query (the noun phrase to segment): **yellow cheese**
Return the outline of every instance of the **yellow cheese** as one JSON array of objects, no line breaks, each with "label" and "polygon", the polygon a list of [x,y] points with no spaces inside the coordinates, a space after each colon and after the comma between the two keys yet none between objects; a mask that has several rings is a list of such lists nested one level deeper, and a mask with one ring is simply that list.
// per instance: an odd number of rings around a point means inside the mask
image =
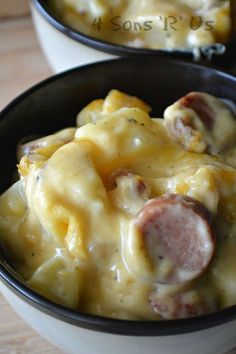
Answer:
[{"label": "yellow cheese", "polygon": [[[133,218],[147,200],[169,192],[191,196],[199,201],[212,212],[215,227],[220,225],[217,232],[217,251],[210,268],[207,270],[208,284],[202,285],[202,277],[188,285],[194,292],[201,285],[204,291],[210,288],[213,294],[217,295],[222,307],[236,303],[236,282],[234,269],[236,269],[236,229],[234,225],[236,217],[236,170],[224,161],[224,156],[217,156],[188,152],[172,140],[166,132],[162,119],[152,119],[147,113],[147,106],[143,104],[138,108],[133,106],[120,108],[120,104],[114,103],[114,109],[108,104],[106,108],[106,114],[95,120],[89,118],[87,123],[76,130],[74,140],[55,147],[53,138],[48,144],[47,153],[41,148],[24,156],[19,165],[21,179],[0,197],[0,243],[11,259],[16,269],[29,285],[48,298],[66,306],[90,313],[117,318],[134,319],[159,319],[150,306],[148,296],[156,286],[151,264],[147,258],[142,239],[134,237]],[[135,194],[135,185],[139,185],[139,180],[148,187],[142,198]],[[104,103],[104,101],[97,101],[86,108],[89,117]],[[111,179],[117,171],[126,171],[127,177],[111,183]],[[125,97],[125,102],[138,102],[116,93],[120,97]],[[128,172],[132,171],[132,181]]]}]

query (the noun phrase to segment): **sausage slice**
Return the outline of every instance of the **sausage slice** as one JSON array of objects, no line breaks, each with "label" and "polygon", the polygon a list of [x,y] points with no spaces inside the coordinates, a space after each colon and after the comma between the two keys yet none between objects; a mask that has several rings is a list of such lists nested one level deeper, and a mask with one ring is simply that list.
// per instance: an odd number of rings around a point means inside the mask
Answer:
[{"label": "sausage slice", "polygon": [[168,194],[151,200],[136,214],[135,223],[139,234],[142,238],[153,267],[156,281],[163,283],[180,283],[192,280],[204,272],[212,258],[215,245],[215,239],[211,224],[211,216],[208,210],[201,204],[192,198],[186,196],[171,194]]},{"label": "sausage slice", "polygon": [[215,312],[218,308],[218,304],[216,296],[212,290],[210,289],[199,290],[191,290],[174,293],[167,293],[160,291],[153,292],[149,298],[149,302],[155,313],[166,319],[176,319],[192,317],[198,316]]},{"label": "sausage slice", "polygon": [[110,191],[110,196],[113,203],[116,207],[130,214],[135,215],[144,205],[150,198],[150,187],[146,181],[140,176],[136,175],[129,169],[123,169],[113,172],[109,178],[108,188]]},{"label": "sausage slice", "polygon": [[170,137],[183,146],[185,150],[198,153],[207,152],[213,154],[218,154],[236,142],[236,122],[234,114],[230,106],[221,100],[209,94],[198,92],[190,92],[165,110],[164,115],[165,122],[164,120],[165,127]]},{"label": "sausage slice", "polygon": [[[191,92],[185,96],[180,99],[179,102],[183,107],[192,109],[197,115],[207,129],[212,129],[214,125],[214,110],[213,110],[209,101],[210,98],[208,94],[196,92]],[[215,98],[216,102],[217,100],[217,105],[224,105],[219,100]],[[214,96],[211,96],[211,100],[212,98]]]}]

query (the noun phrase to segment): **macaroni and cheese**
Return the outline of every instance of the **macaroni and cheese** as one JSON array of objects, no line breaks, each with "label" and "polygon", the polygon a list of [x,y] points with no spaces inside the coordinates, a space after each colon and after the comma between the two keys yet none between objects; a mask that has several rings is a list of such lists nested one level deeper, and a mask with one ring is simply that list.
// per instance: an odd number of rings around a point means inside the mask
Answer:
[{"label": "macaroni and cheese", "polygon": [[81,312],[122,319],[156,320],[189,317],[209,313],[236,304],[236,122],[233,112],[224,102],[208,94],[193,92],[183,97],[165,110],[163,119],[152,119],[149,114],[152,108],[141,100],[113,89],[106,98],[93,101],[78,114],[77,127],[67,128],[57,133],[19,146],[17,153],[20,179],[0,197],[0,244],[14,268],[33,289],[50,300]]}]

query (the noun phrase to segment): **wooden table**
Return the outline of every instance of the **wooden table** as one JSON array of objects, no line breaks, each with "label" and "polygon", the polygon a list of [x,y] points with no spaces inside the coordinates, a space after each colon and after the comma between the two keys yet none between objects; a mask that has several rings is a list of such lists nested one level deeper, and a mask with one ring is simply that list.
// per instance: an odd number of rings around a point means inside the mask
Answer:
[{"label": "wooden table", "polygon": [[[32,25],[30,17],[20,17],[15,19],[6,19],[0,21],[0,110],[17,95],[37,82],[51,75],[52,73],[45,60],[38,45],[37,40]],[[62,352],[42,339],[19,318],[10,307],[0,293],[0,354],[62,354]],[[236,349],[230,353],[236,354]]]},{"label": "wooden table", "polygon": [[[26,89],[43,79],[51,75],[52,73],[39,47],[33,28],[30,17],[20,17],[13,19],[5,19],[0,21],[0,110],[10,101],[16,96]],[[22,320],[15,313],[0,293],[0,354],[62,354],[62,352],[44,340],[37,334]]]}]

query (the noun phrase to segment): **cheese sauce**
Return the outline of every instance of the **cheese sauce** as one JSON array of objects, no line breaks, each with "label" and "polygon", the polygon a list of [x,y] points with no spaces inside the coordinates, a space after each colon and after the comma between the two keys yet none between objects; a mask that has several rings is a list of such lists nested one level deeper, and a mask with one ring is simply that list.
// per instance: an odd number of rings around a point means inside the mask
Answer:
[{"label": "cheese sauce", "polygon": [[[163,297],[178,294],[184,294],[184,301],[188,301],[192,305],[198,304],[199,297],[209,298],[210,304],[204,313],[236,304],[236,169],[227,162],[227,152],[216,155],[186,151],[169,136],[165,128],[164,119],[152,119],[148,114],[150,107],[140,100],[113,90],[106,99],[97,101],[80,112],[77,119],[78,127],[63,131],[35,142],[27,144],[20,150],[27,153],[20,160],[18,167],[21,178],[0,197],[0,243],[14,267],[30,286],[47,298],[63,305],[83,312],[123,319],[161,319],[160,314],[150,304],[153,300],[149,296],[157,291]],[[161,196],[167,193],[177,194],[191,197],[203,204],[212,214],[213,226],[216,231],[216,248],[212,262],[201,276],[191,281],[180,284],[159,285],[155,280],[147,251],[137,240],[134,219],[136,215],[150,199]],[[231,153],[231,159],[236,159],[236,155]]]}]

